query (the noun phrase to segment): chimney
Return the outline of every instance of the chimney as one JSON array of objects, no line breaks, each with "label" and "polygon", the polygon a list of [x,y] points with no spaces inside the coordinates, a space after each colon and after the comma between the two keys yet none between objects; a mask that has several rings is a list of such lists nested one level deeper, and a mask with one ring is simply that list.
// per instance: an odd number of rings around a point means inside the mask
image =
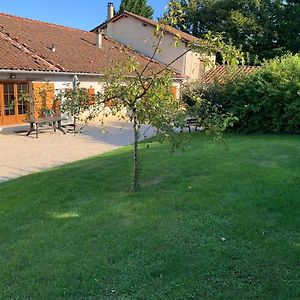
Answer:
[{"label": "chimney", "polygon": [[98,49],[102,48],[103,36],[103,31],[99,29],[96,31],[96,46]]},{"label": "chimney", "polygon": [[108,3],[108,8],[107,21],[108,21],[114,17],[115,10],[114,8],[114,4],[111,2]]}]

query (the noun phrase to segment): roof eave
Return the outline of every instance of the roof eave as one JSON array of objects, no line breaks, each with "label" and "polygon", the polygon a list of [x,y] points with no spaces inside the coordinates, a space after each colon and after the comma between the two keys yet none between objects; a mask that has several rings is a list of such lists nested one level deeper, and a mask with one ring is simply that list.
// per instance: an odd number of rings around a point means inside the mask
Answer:
[{"label": "roof eave", "polygon": [[[83,76],[102,77],[106,75],[99,73],[77,72],[72,71],[68,72],[62,71],[56,71],[36,70],[31,70],[11,69],[0,69],[0,74],[8,73],[19,74],[25,74],[44,75],[68,75],[75,76],[73,75]],[[177,76],[179,77],[173,77],[172,80],[176,80],[180,81],[188,78],[182,75]],[[134,78],[137,76],[133,75],[128,75],[125,77],[130,78]]]}]

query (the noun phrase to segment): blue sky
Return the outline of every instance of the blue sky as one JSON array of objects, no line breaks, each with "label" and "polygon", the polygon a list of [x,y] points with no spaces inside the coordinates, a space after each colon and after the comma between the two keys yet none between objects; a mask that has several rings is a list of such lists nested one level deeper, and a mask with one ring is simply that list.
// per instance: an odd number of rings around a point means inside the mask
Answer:
[{"label": "blue sky", "polygon": [[[107,0],[0,0],[0,13],[6,13],[29,18],[58,24],[77,28],[87,30],[89,30],[101,23],[106,19],[107,9],[107,2],[113,2],[117,10],[119,8],[120,0],[111,1]],[[148,2],[155,10],[154,16],[157,17],[161,16],[168,1],[169,0],[148,0]]]}]

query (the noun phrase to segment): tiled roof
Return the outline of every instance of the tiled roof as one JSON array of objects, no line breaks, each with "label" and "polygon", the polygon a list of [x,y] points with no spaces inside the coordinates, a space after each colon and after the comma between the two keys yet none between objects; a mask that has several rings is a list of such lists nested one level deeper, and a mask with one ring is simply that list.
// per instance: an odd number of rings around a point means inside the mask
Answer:
[{"label": "tiled roof", "polygon": [[206,72],[202,78],[200,79],[201,83],[205,84],[220,83],[224,83],[228,78],[232,79],[236,76],[243,75],[247,75],[259,69],[259,67],[255,66],[238,66],[237,68],[231,67],[224,65],[219,65],[215,67]]},{"label": "tiled roof", "polygon": [[[151,25],[154,27],[159,23],[157,22],[149,19],[135,14],[127,11],[123,11],[123,12],[115,16],[111,19],[101,24],[95,28],[90,31],[96,31],[96,30],[105,28],[108,22],[114,22],[121,18],[126,16],[130,16],[141,21],[142,22],[146,24]],[[175,27],[167,26],[165,29],[167,32],[173,35],[180,35],[181,38],[185,41],[189,42],[193,42],[198,39],[194,36],[174,28]]]},{"label": "tiled roof", "polygon": [[[100,50],[95,46],[96,40],[95,33],[43,22],[0,13],[0,69],[17,70],[65,72],[92,73],[96,73],[100,72],[108,67],[112,67],[118,62],[125,60],[128,56],[123,50],[124,46],[104,36],[103,39],[103,46]],[[147,57],[131,50],[127,49],[139,62],[143,67],[148,61]],[[153,62],[150,68],[157,70],[164,66],[157,62]],[[51,50],[55,46],[55,52]],[[175,76],[180,78],[180,75]]]}]

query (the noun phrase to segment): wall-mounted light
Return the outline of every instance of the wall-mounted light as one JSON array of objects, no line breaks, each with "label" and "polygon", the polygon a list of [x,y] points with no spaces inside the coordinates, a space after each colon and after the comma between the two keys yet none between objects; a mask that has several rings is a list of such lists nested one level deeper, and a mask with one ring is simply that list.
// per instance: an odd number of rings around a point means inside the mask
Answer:
[{"label": "wall-mounted light", "polygon": [[12,79],[16,79],[16,74],[11,74],[10,77]]}]

